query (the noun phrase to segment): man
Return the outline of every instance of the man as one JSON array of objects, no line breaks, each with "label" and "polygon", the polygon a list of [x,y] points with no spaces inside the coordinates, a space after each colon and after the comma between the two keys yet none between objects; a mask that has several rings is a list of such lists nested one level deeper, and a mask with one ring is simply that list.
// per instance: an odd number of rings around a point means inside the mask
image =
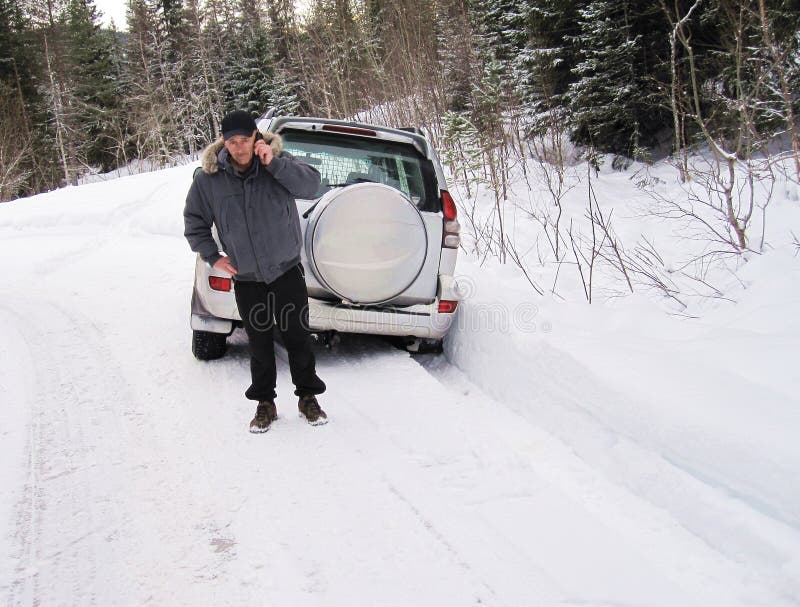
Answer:
[{"label": "man", "polygon": [[[315,397],[327,388],[316,372],[308,324],[308,299],[300,257],[301,243],[300,222],[294,198],[314,198],[320,183],[320,175],[314,168],[283,152],[280,136],[272,133],[259,133],[254,120],[246,111],[234,111],[224,117],[221,124],[222,138],[205,149],[201,158],[202,170],[194,180],[187,197],[184,213],[185,235],[192,249],[213,267],[232,275],[237,306],[249,339],[251,377],[252,383],[245,393],[247,398],[258,402],[255,416],[250,424],[250,432],[266,432],[277,417],[275,401],[276,373],[273,332],[276,321],[288,353],[290,370],[300,413],[312,425],[325,424],[328,418]],[[223,251],[219,251],[210,231],[214,223]]]}]

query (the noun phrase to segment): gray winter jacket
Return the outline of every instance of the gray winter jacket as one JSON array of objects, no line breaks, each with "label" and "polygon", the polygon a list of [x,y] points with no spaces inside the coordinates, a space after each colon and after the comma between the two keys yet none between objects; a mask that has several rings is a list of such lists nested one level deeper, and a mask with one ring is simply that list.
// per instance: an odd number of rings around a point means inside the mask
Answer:
[{"label": "gray winter jacket", "polygon": [[231,259],[238,272],[237,279],[260,280],[269,283],[300,262],[301,230],[295,197],[309,199],[314,197],[320,184],[320,175],[316,169],[282,151],[281,136],[267,132],[261,134],[273,150],[274,156],[269,165],[263,166],[255,156],[253,168],[243,176],[234,169],[221,139],[206,148],[201,156],[202,170],[194,179],[187,196],[184,212],[185,235],[193,251],[197,253],[212,266],[221,256],[211,231],[212,224],[216,225],[222,249]]}]

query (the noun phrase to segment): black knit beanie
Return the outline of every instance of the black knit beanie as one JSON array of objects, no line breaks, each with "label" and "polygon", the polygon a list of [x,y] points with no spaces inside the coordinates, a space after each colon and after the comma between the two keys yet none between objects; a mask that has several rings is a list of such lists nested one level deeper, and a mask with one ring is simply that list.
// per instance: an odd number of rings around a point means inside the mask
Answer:
[{"label": "black knit beanie", "polygon": [[223,138],[226,141],[232,137],[238,135],[251,136],[257,128],[255,121],[247,111],[237,110],[227,114],[222,120],[221,127]]}]

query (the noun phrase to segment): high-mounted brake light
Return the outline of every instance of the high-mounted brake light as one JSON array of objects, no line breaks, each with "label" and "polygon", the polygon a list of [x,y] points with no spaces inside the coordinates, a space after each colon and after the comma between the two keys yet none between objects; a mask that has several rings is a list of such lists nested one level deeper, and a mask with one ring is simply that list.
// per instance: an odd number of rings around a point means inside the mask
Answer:
[{"label": "high-mounted brake light", "polygon": [[321,127],[323,131],[339,132],[341,133],[377,137],[377,132],[373,130],[355,127],[351,127],[336,125],[326,124]]},{"label": "high-mounted brake light", "polygon": [[453,313],[456,309],[459,301],[445,300],[440,300],[438,306],[438,313]]},{"label": "high-mounted brake light", "polygon": [[454,200],[447,190],[443,190],[440,192],[444,218],[442,246],[445,248],[458,248],[460,244],[460,225],[456,218],[457,216],[457,209]]},{"label": "high-mounted brake light", "polygon": [[217,276],[209,276],[209,285],[213,290],[220,291],[231,291],[231,279]]}]

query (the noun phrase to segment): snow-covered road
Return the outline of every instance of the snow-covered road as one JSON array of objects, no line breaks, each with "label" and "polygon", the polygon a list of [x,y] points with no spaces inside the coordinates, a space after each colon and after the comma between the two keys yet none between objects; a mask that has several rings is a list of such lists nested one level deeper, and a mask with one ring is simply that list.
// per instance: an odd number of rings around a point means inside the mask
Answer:
[{"label": "snow-covered road", "polygon": [[[800,532],[790,514],[748,503],[695,470],[632,436],[631,426],[602,416],[603,406],[620,397],[619,386],[589,378],[583,363],[565,355],[550,365],[558,374],[537,373],[519,384],[548,399],[550,408],[527,409],[525,397],[504,397],[508,390],[485,390],[486,377],[468,377],[445,357],[409,355],[374,337],[346,337],[335,350],[318,349],[318,369],[330,387],[322,402],[332,422],[314,429],[298,418],[285,363],[281,361],[278,404],[281,417],[266,436],[246,432],[253,406],[241,396],[249,377],[245,337],[237,331],[226,358],[206,364],[191,357],[188,307],[194,259],[183,238],[180,211],[191,166],[61,191],[0,208],[0,239],[12,255],[0,287],[0,436],[3,440],[0,589],[6,605],[368,605],[627,606],[800,606]],[[793,487],[768,488],[777,480],[762,479],[767,504],[791,504]],[[580,393],[599,402],[583,411],[565,397],[564,382],[581,382]],[[542,370],[532,359],[508,373]]]}]

